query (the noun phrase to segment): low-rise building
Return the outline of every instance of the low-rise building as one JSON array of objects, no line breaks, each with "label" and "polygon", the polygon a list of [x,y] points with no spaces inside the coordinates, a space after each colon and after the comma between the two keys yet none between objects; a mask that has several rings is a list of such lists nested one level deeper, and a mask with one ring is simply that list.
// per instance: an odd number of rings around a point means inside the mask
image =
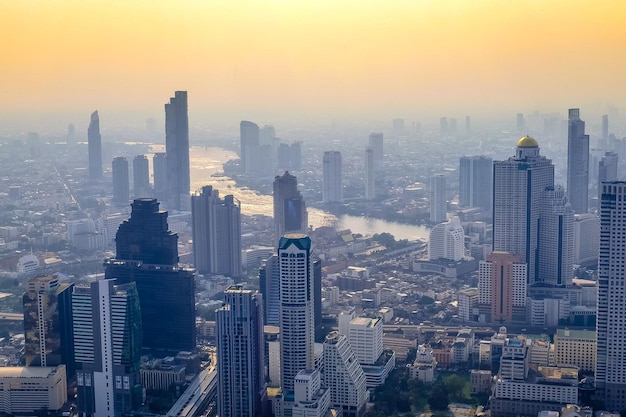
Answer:
[{"label": "low-rise building", "polygon": [[56,411],[60,410],[67,399],[66,371],[65,364],[54,367],[0,367],[0,412],[9,414],[22,413],[35,413],[43,410]]}]

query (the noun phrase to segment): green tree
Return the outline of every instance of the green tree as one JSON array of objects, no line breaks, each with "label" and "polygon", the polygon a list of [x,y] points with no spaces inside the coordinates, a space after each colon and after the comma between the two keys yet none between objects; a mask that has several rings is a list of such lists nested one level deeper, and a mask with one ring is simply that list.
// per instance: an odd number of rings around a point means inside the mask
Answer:
[{"label": "green tree", "polygon": [[445,387],[442,385],[436,384],[431,390],[430,394],[428,398],[428,403],[432,411],[447,410],[449,403],[448,393]]},{"label": "green tree", "polygon": [[464,396],[462,392],[465,385],[465,381],[460,377],[456,374],[451,375],[443,379],[443,385],[448,392],[453,396],[453,398],[459,399]]}]

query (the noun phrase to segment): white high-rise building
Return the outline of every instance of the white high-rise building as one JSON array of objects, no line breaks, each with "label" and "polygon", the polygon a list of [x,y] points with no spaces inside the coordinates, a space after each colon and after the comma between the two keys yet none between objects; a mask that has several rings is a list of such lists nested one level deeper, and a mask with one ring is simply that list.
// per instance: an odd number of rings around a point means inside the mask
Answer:
[{"label": "white high-rise building", "polygon": [[593,214],[582,214],[574,216],[573,261],[574,264],[593,264],[597,262],[600,230],[600,220],[598,216]]},{"label": "white high-rise building", "polygon": [[465,255],[465,233],[458,217],[454,216],[450,221],[445,222],[435,225],[431,230],[428,245],[429,260],[445,259],[452,260],[456,262],[461,260]]},{"label": "white high-rise building", "polygon": [[292,411],[292,417],[325,417],[330,409],[330,392],[327,388],[322,386],[320,374],[318,370],[302,370],[296,375],[294,387],[294,403]]},{"label": "white high-rise building", "polygon": [[266,391],[264,380],[264,344],[262,299],[260,294],[250,290],[244,290],[242,286],[235,285],[227,289],[224,296],[225,305],[216,311],[216,324],[218,387],[217,403],[219,416],[226,417],[243,417],[263,414]]},{"label": "white high-rise building", "polygon": [[537,279],[538,250],[539,234],[539,222],[544,191],[548,187],[554,186],[554,166],[550,160],[540,155],[538,142],[530,136],[525,136],[518,141],[515,155],[504,161],[494,161],[494,168],[493,235],[493,250],[510,252],[521,257],[521,261],[528,264],[528,283],[533,284]]},{"label": "white high-rise building", "polygon": [[383,351],[383,324],[380,318],[357,317],[351,320],[349,324],[349,333],[348,338],[351,346],[359,362],[365,364],[374,364],[378,359]]},{"label": "white high-rise building", "polygon": [[344,417],[360,417],[365,414],[367,398],[366,378],[346,337],[336,332],[331,332],[326,337],[324,344],[324,382],[330,391],[331,403],[333,407],[341,410]]},{"label": "white high-rise building", "polygon": [[375,190],[375,159],[374,152],[371,148],[367,148],[365,152],[365,198],[368,200],[372,200],[376,197]]},{"label": "white high-rise building", "polygon": [[432,175],[430,182],[430,221],[436,223],[445,222],[447,217],[446,181],[445,175],[441,174]]},{"label": "white high-rise building", "polygon": [[604,401],[607,410],[626,410],[626,323],[624,319],[626,310],[626,268],[624,261],[626,254],[626,182],[617,181],[602,183],[600,211],[600,241],[598,265],[598,299],[596,329],[597,333],[597,357],[595,375],[598,398]]},{"label": "white high-rise building", "polygon": [[540,252],[537,276],[537,282],[554,286],[571,286],[573,275],[573,233],[574,213],[561,185],[544,189],[541,217],[541,226],[539,232],[539,248]]},{"label": "white high-rise building", "polygon": [[306,369],[315,369],[314,344],[314,290],[313,267],[310,257],[311,241],[309,237],[303,234],[287,234],[280,239],[278,247],[278,257],[280,277],[279,289],[280,297],[281,365],[281,387],[285,397],[294,391],[294,379],[299,372]]},{"label": "white high-rise building", "polygon": [[323,202],[341,202],[343,199],[342,164],[342,157],[340,152],[336,151],[325,151],[323,158]]}]

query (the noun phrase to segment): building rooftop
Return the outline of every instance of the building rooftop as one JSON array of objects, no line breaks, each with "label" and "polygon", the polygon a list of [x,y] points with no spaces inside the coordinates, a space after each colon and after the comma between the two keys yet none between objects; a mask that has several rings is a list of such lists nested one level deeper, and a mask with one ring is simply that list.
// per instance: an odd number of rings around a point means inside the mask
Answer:
[{"label": "building rooftop", "polygon": [[539,147],[538,143],[535,139],[530,136],[527,135],[519,139],[517,143],[517,147]]},{"label": "building rooftop", "polygon": [[0,367],[0,377],[27,378],[47,378],[53,374],[57,372],[58,367],[44,367],[32,366],[30,367]]},{"label": "building rooftop", "polygon": [[596,331],[592,330],[579,330],[561,329],[557,329],[556,334],[557,338],[564,338],[579,339],[591,341],[596,341]]}]

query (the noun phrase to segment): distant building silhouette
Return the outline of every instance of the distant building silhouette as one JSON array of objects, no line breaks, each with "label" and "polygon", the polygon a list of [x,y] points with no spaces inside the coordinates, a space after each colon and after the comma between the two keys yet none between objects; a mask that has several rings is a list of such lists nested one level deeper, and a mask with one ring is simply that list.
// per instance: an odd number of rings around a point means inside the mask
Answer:
[{"label": "distant building silhouette", "polygon": [[568,130],[568,153],[567,176],[567,193],[569,197],[572,208],[576,214],[582,214],[587,213],[588,209],[589,166],[589,135],[585,135],[585,122],[580,119],[579,114],[579,109],[569,109]]},{"label": "distant building silhouette", "polygon": [[113,159],[112,164],[113,195],[113,202],[127,204],[130,198],[129,183],[129,167],[127,159],[120,156]]},{"label": "distant building silhouette", "polygon": [[149,167],[149,162],[145,155],[136,155],[133,160],[133,192],[134,198],[150,197]]},{"label": "distant building silhouette", "polygon": [[460,158],[459,181],[459,198],[461,206],[468,207],[479,207],[491,211],[492,199],[493,160],[485,156],[464,156]]},{"label": "distant building silhouette", "polygon": [[365,200],[372,200],[376,198],[375,180],[376,176],[375,161],[374,151],[370,148],[367,148],[365,152]]},{"label": "distant building silhouette", "polygon": [[105,260],[105,278],[116,278],[119,284],[135,282],[140,301],[143,326],[143,348],[158,355],[174,354],[180,351],[192,351],[196,345],[195,310],[195,271],[178,265],[178,235],[168,230],[167,211],[159,211],[159,204],[156,199],[145,198],[133,200],[131,217],[120,225],[116,237],[116,258]]},{"label": "distant building silhouette", "polygon": [[598,164],[598,211],[599,213],[601,199],[602,183],[605,182],[615,181],[618,180],[618,156],[617,152],[607,151],[600,160]]},{"label": "distant building silhouette", "polygon": [[166,156],[167,163],[168,199],[171,208],[177,210],[188,209],[190,189],[189,135],[188,120],[188,112],[187,91],[175,91],[175,97],[170,98],[170,102],[165,105]]},{"label": "distant building silhouette", "polygon": [[323,202],[339,202],[343,201],[343,185],[342,162],[342,156],[340,152],[336,151],[325,151],[323,157]]},{"label": "distant building silhouette", "polygon": [[218,190],[214,190],[211,186],[204,186],[202,190],[191,197],[193,245],[194,266],[200,274],[219,274],[231,277],[239,277],[241,273],[241,223],[240,204],[232,195],[228,195],[221,199]]},{"label": "distant building silhouette", "polygon": [[155,153],[153,157],[153,184],[154,196],[160,201],[167,201],[167,189],[168,185],[167,172],[167,159],[165,153]]},{"label": "distant building silhouette", "polygon": [[71,295],[73,284],[61,282],[59,277],[55,275],[45,275],[31,278],[26,283],[26,291],[23,296],[24,326],[25,346],[24,357],[26,366],[56,366],[62,364],[66,365],[67,378],[73,377],[75,367],[72,325],[72,316]]},{"label": "distant building silhouette", "polygon": [[143,389],[140,379],[141,333],[142,325],[139,308],[139,297],[134,283],[116,285],[114,280],[100,280],[91,283],[90,287],[75,286],[72,295],[74,346],[76,362],[77,410],[80,415],[103,416],[121,416],[141,406]]},{"label": "distant building silhouette", "polygon": [[217,394],[218,416],[223,417],[264,416],[266,398],[266,386],[265,382],[264,357],[263,304],[261,295],[251,290],[246,290],[241,286],[232,286],[224,292],[224,306],[216,310],[216,334],[218,383]]},{"label": "distant building silhouette", "polygon": [[97,111],[94,111],[91,115],[90,123],[88,129],[88,145],[89,167],[89,178],[93,180],[101,179],[103,171],[102,164],[102,147],[99,123],[99,116]]},{"label": "distant building silhouette", "polygon": [[305,233],[308,231],[308,215],[305,202],[297,186],[297,178],[286,171],[282,176],[276,176],[273,185],[273,205],[274,211],[275,243],[286,233],[290,232]]},{"label": "distant building silhouette", "polygon": [[382,133],[373,132],[369,134],[368,148],[372,149],[373,153],[375,169],[378,171],[382,169],[383,165],[384,149],[384,139]]},{"label": "distant building silhouette", "polygon": [[257,157],[254,153],[250,153],[251,147],[258,147],[260,143],[260,132],[257,124],[249,121],[240,121],[240,162],[243,173],[250,173],[253,159]]},{"label": "distant building silhouette", "polygon": [[609,146],[609,124],[608,115],[603,115],[602,118],[602,138],[601,147],[605,148]]}]

